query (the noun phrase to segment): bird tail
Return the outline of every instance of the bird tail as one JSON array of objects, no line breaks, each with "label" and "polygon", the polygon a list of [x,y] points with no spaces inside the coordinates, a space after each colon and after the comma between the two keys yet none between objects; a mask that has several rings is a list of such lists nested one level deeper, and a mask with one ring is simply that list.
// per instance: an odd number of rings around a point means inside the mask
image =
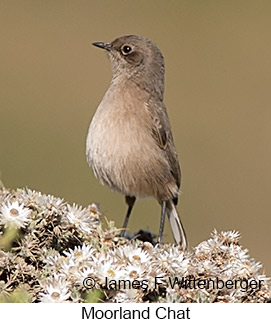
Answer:
[{"label": "bird tail", "polygon": [[166,213],[170,222],[174,238],[176,243],[180,245],[184,251],[188,251],[188,245],[186,235],[182,224],[177,212],[176,207],[171,199],[166,204]]}]

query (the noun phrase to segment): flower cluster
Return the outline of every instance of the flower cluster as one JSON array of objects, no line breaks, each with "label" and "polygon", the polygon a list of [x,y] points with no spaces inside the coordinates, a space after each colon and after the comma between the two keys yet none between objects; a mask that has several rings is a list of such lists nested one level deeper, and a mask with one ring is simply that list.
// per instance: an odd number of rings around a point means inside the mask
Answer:
[{"label": "flower cluster", "polygon": [[28,188],[11,191],[5,188],[0,188],[0,298],[9,301],[6,297],[17,288],[28,292],[32,301],[38,301],[40,292],[49,293],[53,290],[54,285],[49,283],[45,287],[40,283],[49,274],[44,270],[47,257],[63,254],[67,250],[86,243],[91,244],[98,236],[97,232],[100,225],[100,221],[101,215],[96,205],[93,204],[85,208],[74,205],[70,205],[63,200],[50,195],[46,195]]},{"label": "flower cluster", "polygon": [[[150,243],[137,240],[128,240],[119,236],[119,231],[111,221],[101,225],[101,215],[96,205],[93,204],[85,208],[74,204],[70,205],[63,200],[28,189],[13,191],[2,188],[0,194],[0,300],[7,301],[14,291],[19,288],[27,293],[27,302],[84,302],[88,301],[119,302],[271,302],[271,288],[269,279],[261,273],[261,264],[248,256],[248,251],[239,245],[240,236],[238,232],[213,232],[210,239],[201,243],[190,252],[183,252],[178,246],[170,244],[158,244],[154,246]],[[221,283],[235,281],[240,283],[222,288],[214,288],[207,284],[201,289],[202,283],[210,280],[217,280]],[[262,281],[258,289],[250,285],[244,291],[240,282]],[[8,241],[10,229],[14,232]],[[193,282],[188,288],[186,282]]]}]

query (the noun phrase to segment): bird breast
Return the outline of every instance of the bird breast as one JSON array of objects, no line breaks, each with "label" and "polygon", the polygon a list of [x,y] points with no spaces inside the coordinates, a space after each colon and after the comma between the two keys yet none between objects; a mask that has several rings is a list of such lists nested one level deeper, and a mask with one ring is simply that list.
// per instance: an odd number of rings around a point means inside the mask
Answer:
[{"label": "bird breast", "polygon": [[[145,105],[141,94],[137,93],[135,89],[119,88],[112,88],[113,84],[108,90],[96,111],[90,125],[87,140],[87,159],[95,174],[102,184],[107,184],[110,188],[123,194],[138,196],[156,196],[159,194],[154,190],[160,185],[156,182],[165,183],[170,179],[167,179],[169,166],[167,160],[151,135],[152,122]],[[156,170],[161,170],[155,177]]]}]

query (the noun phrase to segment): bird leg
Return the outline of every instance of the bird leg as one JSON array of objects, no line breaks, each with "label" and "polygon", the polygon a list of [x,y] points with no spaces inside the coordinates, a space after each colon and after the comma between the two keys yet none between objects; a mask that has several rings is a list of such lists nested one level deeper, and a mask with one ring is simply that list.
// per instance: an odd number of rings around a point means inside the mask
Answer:
[{"label": "bird leg", "polygon": [[125,200],[128,206],[128,208],[125,218],[124,223],[122,227],[122,230],[120,236],[123,237],[124,237],[125,232],[128,224],[129,218],[133,208],[134,204],[136,200],[136,197],[126,196],[125,195]]},{"label": "bird leg", "polygon": [[166,201],[162,201],[161,210],[161,215],[160,226],[158,239],[158,243],[162,243],[162,239],[164,227],[165,220],[166,208]]}]

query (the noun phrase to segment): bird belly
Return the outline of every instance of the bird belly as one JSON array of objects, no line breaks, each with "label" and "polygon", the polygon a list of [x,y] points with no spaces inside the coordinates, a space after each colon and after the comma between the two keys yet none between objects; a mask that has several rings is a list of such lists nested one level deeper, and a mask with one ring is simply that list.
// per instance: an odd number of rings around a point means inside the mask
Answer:
[{"label": "bird belly", "polygon": [[[95,123],[90,125],[87,141],[87,157],[89,165],[91,166],[95,175],[102,184],[108,186],[113,190],[129,196],[143,197],[146,196],[153,196],[159,200],[165,199],[169,199],[178,194],[178,188],[169,171],[169,167],[165,159],[162,155],[163,151],[157,146],[150,135],[143,132],[139,133],[134,131],[136,128],[131,121],[125,125],[111,123],[100,128],[101,122]],[[97,123],[100,126],[96,127]]]}]

